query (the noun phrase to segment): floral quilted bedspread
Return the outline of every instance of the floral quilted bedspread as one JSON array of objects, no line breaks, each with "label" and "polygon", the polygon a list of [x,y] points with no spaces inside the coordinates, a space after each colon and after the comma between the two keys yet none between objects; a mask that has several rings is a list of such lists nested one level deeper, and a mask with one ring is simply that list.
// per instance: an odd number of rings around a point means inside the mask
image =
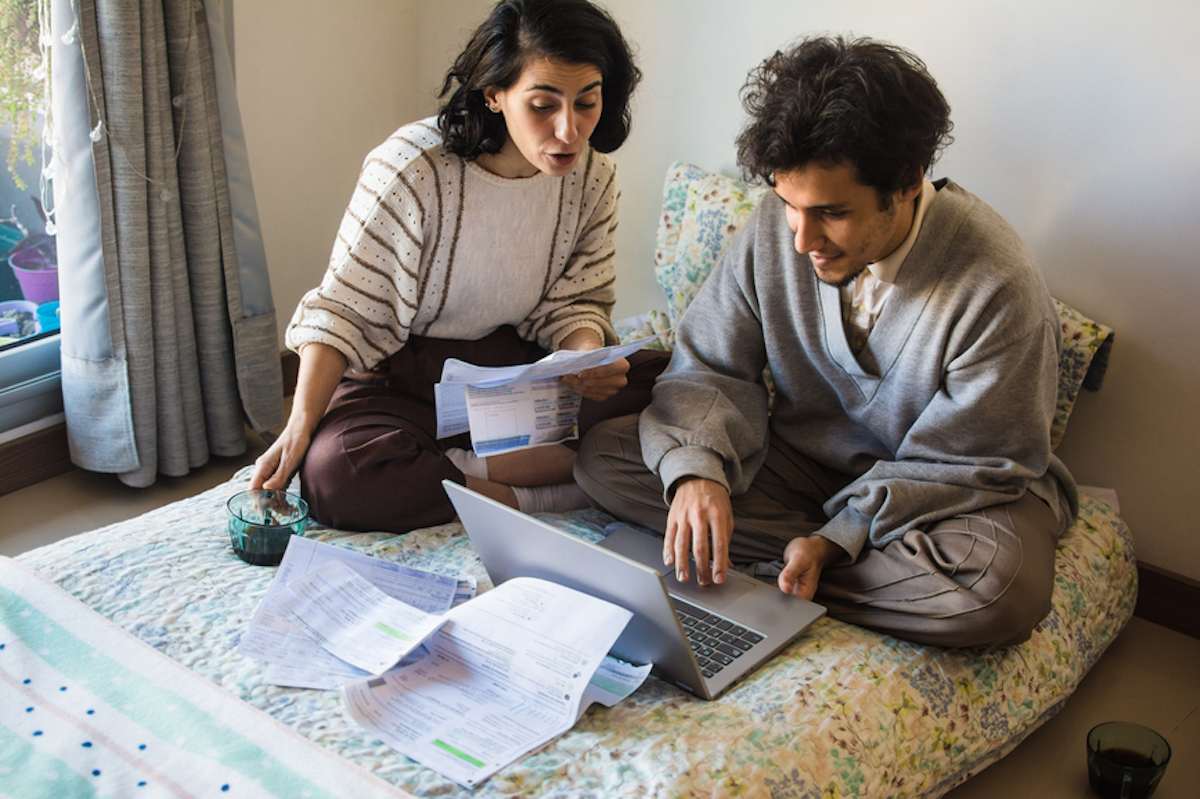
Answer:
[{"label": "floral quilted bedspread", "polygon": [[[568,734],[506,768],[472,793],[482,796],[568,796],[773,797],[777,798],[939,796],[1002,756],[1058,709],[1132,614],[1136,591],[1135,561],[1129,530],[1105,503],[1083,497],[1080,517],[1059,545],[1053,608],[1024,645],[998,650],[949,651],[910,644],[825,617],[780,654],[715,702],[701,701],[653,677],[629,699],[611,709],[593,707]],[[247,481],[245,470],[223,485],[139,517],[37,549],[18,558],[150,645],[295,729],[302,735],[417,795],[446,797],[472,794],[399,754],[361,729],[344,714],[339,693],[283,688],[266,684],[256,663],[235,653],[235,645],[276,570],[248,565],[233,556],[225,528],[224,501]],[[446,575],[474,575],[483,589],[490,585],[459,524],[448,524],[403,535],[346,533],[318,527],[308,532],[312,537]],[[598,541],[609,518],[597,511],[546,518],[576,534]]]}]

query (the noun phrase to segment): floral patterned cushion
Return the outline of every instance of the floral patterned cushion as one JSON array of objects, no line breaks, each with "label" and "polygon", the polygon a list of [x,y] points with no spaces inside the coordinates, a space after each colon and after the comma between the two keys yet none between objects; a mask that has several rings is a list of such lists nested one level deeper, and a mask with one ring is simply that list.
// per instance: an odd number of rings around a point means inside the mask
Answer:
[{"label": "floral patterned cushion", "polygon": [[720,261],[737,233],[746,223],[766,190],[721,175],[707,174],[688,180],[685,204],[672,259],[656,268],[656,279],[667,294],[667,311],[672,327],[676,326],[705,279]]},{"label": "floral patterned cushion", "polygon": [[1064,436],[1070,415],[1080,390],[1084,387],[1094,392],[1100,389],[1115,335],[1112,328],[1090,319],[1075,309],[1054,298],[1061,325],[1063,347],[1060,359],[1057,404],[1051,432],[1051,446],[1056,449]]},{"label": "floral patterned cushion", "polygon": [[[716,267],[739,229],[744,225],[766,190],[727,176],[711,173],[691,164],[676,161],[667,171],[655,250],[655,277],[666,298],[666,311],[656,310],[623,326],[630,338],[653,335],[664,350],[674,347],[674,328],[708,275]],[[1052,447],[1057,448],[1066,430],[1068,419],[1081,389],[1099,390],[1114,337],[1113,330],[1055,299],[1063,334],[1056,412],[1051,431]],[[769,372],[764,377],[770,387]]]}]

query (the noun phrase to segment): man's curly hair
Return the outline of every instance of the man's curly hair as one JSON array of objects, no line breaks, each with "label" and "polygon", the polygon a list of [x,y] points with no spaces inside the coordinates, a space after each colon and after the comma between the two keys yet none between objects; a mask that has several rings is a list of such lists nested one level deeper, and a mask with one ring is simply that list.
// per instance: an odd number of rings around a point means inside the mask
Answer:
[{"label": "man's curly hair", "polygon": [[810,163],[826,165],[844,163],[854,166],[859,181],[876,189],[885,208],[894,192],[915,185],[922,170],[927,172],[951,140],[950,108],[922,60],[904,48],[866,38],[850,39],[840,36],[808,38],[786,50],[777,52],[750,73],[740,95],[750,119],[737,139],[738,162],[745,174],[773,185],[775,174],[800,168]]}]

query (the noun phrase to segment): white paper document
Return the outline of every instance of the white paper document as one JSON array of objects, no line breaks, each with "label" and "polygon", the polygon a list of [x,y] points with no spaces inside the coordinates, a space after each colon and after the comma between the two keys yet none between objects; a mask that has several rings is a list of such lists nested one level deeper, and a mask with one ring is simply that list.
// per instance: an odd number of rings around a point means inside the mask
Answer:
[{"label": "white paper document", "polygon": [[439,440],[466,432],[470,429],[465,384],[445,383],[445,367],[443,373],[443,382],[434,383],[434,389],[437,427],[436,436]]},{"label": "white paper document", "polygon": [[611,656],[606,656],[590,679],[585,691],[577,716],[578,721],[592,704],[598,703],[608,707],[612,707],[635,692],[645,681],[652,669],[653,664],[637,666]]},{"label": "white paper document", "polygon": [[352,666],[324,649],[314,635],[292,616],[290,609],[293,600],[287,589],[291,582],[301,580],[327,563],[342,563],[387,596],[429,613],[437,614],[471,598],[475,592],[474,578],[461,580],[414,569],[337,546],[295,536],[291,540],[275,578],[259,605],[238,645],[239,653],[268,664],[265,680],[272,684],[306,688],[335,689],[353,680],[369,676],[368,672]]},{"label": "white paper document", "polygon": [[462,785],[472,787],[512,761],[570,729],[586,706],[585,695],[594,701],[617,700],[636,678],[619,665],[602,674],[599,685],[591,685],[606,654],[633,615],[621,607],[553,583],[531,578],[514,578],[448,613],[448,621],[426,644],[429,654],[404,668],[391,670],[380,677],[351,683],[343,689],[348,711],[354,719],[401,752]]},{"label": "white paper document", "polygon": [[[371,677],[367,671],[350,666],[313,643],[323,657],[320,663],[315,662],[291,664],[273,663],[269,664],[264,674],[264,681],[269,684],[287,687],[323,690],[336,690],[352,682]],[[421,649],[411,657],[414,662],[420,655]]]},{"label": "white paper document", "polygon": [[528,383],[512,383],[494,387],[467,386],[466,398],[473,448],[477,456],[485,457],[528,447],[549,445],[578,438],[578,419],[583,397],[556,378]]},{"label": "white paper document", "polygon": [[324,649],[346,663],[376,676],[394,666],[445,623],[445,617],[428,613],[388,596],[340,562],[330,562],[287,585],[285,589],[290,596],[289,609]]},{"label": "white paper document", "polygon": [[632,354],[647,345],[653,338],[645,338],[630,343],[591,350],[559,350],[534,363],[505,367],[480,367],[454,359],[445,360],[441,380],[435,387],[438,439],[470,431],[476,454],[483,456],[568,440],[578,436],[577,424],[581,397],[558,379],[562,376],[608,364]]}]

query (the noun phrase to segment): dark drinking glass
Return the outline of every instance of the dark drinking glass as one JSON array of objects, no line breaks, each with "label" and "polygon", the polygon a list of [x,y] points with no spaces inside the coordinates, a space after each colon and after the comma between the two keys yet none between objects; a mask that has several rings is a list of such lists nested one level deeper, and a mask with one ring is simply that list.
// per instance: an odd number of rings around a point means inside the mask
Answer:
[{"label": "dark drinking glass", "polygon": [[1163,737],[1149,728],[1129,722],[1107,722],[1094,727],[1087,736],[1088,773],[1090,786],[1103,799],[1143,799],[1152,795],[1166,769],[1171,757],[1171,748]]}]

